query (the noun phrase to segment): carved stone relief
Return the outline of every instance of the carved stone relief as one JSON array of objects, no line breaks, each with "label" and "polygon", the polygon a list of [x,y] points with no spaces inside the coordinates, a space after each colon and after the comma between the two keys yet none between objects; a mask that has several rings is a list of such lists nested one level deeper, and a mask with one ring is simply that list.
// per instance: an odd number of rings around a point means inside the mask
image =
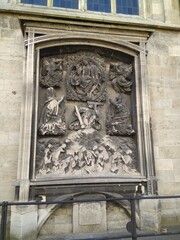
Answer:
[{"label": "carved stone relief", "polygon": [[63,74],[63,70],[62,72],[63,66],[62,67],[63,62],[62,59],[60,59],[56,57],[51,57],[53,58],[44,58],[41,62],[40,80],[40,85],[43,87],[60,87],[60,83],[62,80]]},{"label": "carved stone relief", "polygon": [[49,87],[47,90],[47,98],[44,104],[39,121],[39,126],[38,131],[39,129],[39,135],[63,135],[66,133],[66,129],[64,113],[65,109],[64,97],[60,98],[62,99],[57,100],[56,97],[55,91],[53,87]]},{"label": "carved stone relief", "polygon": [[106,97],[106,75],[104,70],[100,65],[97,60],[95,60],[92,58],[85,56],[84,56],[79,59],[75,61],[72,61],[68,69],[68,70],[66,78],[66,83],[67,99],[69,100],[90,101],[105,101]]},{"label": "carved stone relief", "polygon": [[[59,56],[48,57],[42,57],[40,71],[39,91],[41,96],[40,100],[41,106],[39,113],[38,132],[36,150],[36,178],[45,178],[49,176],[56,178],[91,177],[105,177],[140,176],[138,168],[136,143],[135,138],[136,134],[132,125],[131,106],[132,64],[127,64],[119,60],[101,56],[95,53],[84,52],[74,53],[65,52]],[[61,81],[61,88],[56,88],[60,86]]]},{"label": "carved stone relief", "polygon": [[105,176],[118,175],[139,175],[136,164],[136,148],[134,140],[130,138],[119,138],[107,135],[103,136],[99,132],[91,128],[72,132],[68,135],[64,141],[60,142],[60,141],[51,139],[47,140],[39,140],[37,147],[37,159],[38,157],[37,174],[39,176],[44,176],[48,174],[52,174],[62,176],[60,177],[67,176],[68,177],[81,175],[82,176],[87,176],[89,175],[96,176],[97,174],[101,176],[105,174]]},{"label": "carved stone relief", "polygon": [[76,130],[88,128],[92,128],[98,130],[102,129],[101,128],[100,118],[98,108],[98,106],[101,106],[102,104],[97,102],[93,102],[87,101],[88,107],[80,107],[74,106],[74,112],[73,112],[71,121],[69,125],[69,129],[72,130]]},{"label": "carved stone relief", "polygon": [[125,96],[124,94],[120,94],[114,99],[116,100],[109,99],[108,109],[107,116],[107,123],[106,125],[107,129],[107,133],[110,135],[131,135],[135,132],[132,127],[131,122],[130,112],[128,106],[128,105],[125,100]]},{"label": "carved stone relief", "polygon": [[132,81],[131,80],[132,68],[132,64],[129,64],[129,65],[122,62],[118,62],[120,63],[112,64],[110,66],[110,71],[109,76],[110,74],[110,80],[112,84],[112,86],[117,93],[119,93],[130,94],[131,90]]}]

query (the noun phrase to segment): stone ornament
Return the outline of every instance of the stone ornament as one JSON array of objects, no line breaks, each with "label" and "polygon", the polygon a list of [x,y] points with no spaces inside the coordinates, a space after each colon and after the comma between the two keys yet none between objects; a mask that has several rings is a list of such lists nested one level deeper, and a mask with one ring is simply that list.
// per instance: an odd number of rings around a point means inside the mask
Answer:
[{"label": "stone ornament", "polygon": [[62,59],[57,58],[53,57],[54,58],[44,58],[41,62],[40,79],[40,85],[43,87],[60,87],[60,83],[62,80],[63,74],[63,70],[62,63],[63,63]]},{"label": "stone ornament", "polygon": [[99,176],[114,176],[119,174],[122,175],[139,175],[137,168],[135,159],[136,153],[136,149],[134,140],[130,138],[126,138],[126,139],[109,136],[107,135],[103,136],[97,131],[91,128],[77,131],[69,134],[64,141],[56,141],[52,139],[45,141],[39,141],[37,150],[38,154],[37,158],[39,159],[37,167],[37,176],[42,177],[48,174],[57,176],[59,173],[61,177],[84,176],[90,175],[94,176],[98,175]]},{"label": "stone ornament", "polygon": [[131,135],[135,133],[135,132],[132,127],[131,122],[130,112],[128,108],[128,106],[125,100],[125,98],[123,94],[121,94],[117,97],[116,97],[114,101],[111,99],[109,99],[109,103],[107,113],[107,125],[106,123],[107,133],[110,135],[117,135],[121,136]]},{"label": "stone ornament", "polygon": [[106,75],[103,68],[101,67],[99,63],[92,58],[84,56],[79,59],[75,61],[72,61],[67,71],[66,80],[66,90],[67,96],[66,96],[68,100],[89,101],[105,101],[106,99]]},{"label": "stone ornament", "polygon": [[109,75],[112,86],[117,93],[119,93],[130,94],[131,90],[132,80],[131,82],[132,68],[132,64],[129,64],[129,65],[122,62],[118,62],[120,63],[112,64],[110,66],[110,71]]},{"label": "stone ornament", "polygon": [[80,129],[91,128],[98,130],[102,129],[101,128],[100,118],[98,109],[97,108],[97,107],[102,105],[101,103],[95,102],[87,102],[88,107],[80,107],[76,106],[74,107],[74,111],[72,115],[71,121],[69,125],[69,129],[72,130],[76,130],[76,131]]},{"label": "stone ornament", "polygon": [[[99,56],[98,54],[87,52],[82,52],[74,54],[64,54],[63,51],[61,56],[46,57],[42,58],[42,64],[39,89],[43,95],[46,87],[46,99],[39,114],[38,131],[36,150],[36,179],[44,179],[49,177],[52,179],[60,178],[69,179],[73,178],[104,177],[139,177],[140,175],[138,168],[137,159],[135,132],[131,123],[131,116],[130,111],[131,107],[130,98],[132,82],[131,78],[132,72],[132,65],[121,62],[117,60],[115,62]],[[57,98],[55,93],[63,97]]]},{"label": "stone ornament", "polygon": [[64,114],[65,108],[64,97],[58,100],[56,99],[56,95],[55,91],[53,87],[49,87],[47,90],[47,98],[44,104],[41,114],[39,122],[39,126],[38,131],[39,135],[64,135],[66,132],[66,127]]}]

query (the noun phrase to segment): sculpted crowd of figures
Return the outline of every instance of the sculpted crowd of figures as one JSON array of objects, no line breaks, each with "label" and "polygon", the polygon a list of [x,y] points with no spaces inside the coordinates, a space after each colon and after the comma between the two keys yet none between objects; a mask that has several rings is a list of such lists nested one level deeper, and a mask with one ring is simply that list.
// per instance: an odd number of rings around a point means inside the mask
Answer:
[{"label": "sculpted crowd of figures", "polygon": [[[40,88],[45,90],[46,98],[39,113],[38,130],[38,135],[36,163],[36,171],[38,177],[42,176],[55,175],[61,177],[80,176],[101,176],[105,174],[110,175],[138,174],[136,159],[136,146],[134,138],[135,131],[132,126],[131,119],[130,105],[129,101],[131,92],[132,81],[131,77],[132,73],[132,64],[127,64],[122,62],[112,63],[109,64],[108,75],[107,68],[101,59],[96,56],[77,56],[68,63],[66,73],[63,72],[63,60],[55,57],[44,58],[41,63]],[[64,90],[60,92],[61,86]],[[63,93],[60,97],[59,92]],[[59,97],[55,96],[58,92]]]},{"label": "sculpted crowd of figures", "polygon": [[99,131],[89,128],[90,129],[79,130],[75,132],[70,133],[64,141],[60,141],[52,139],[48,140],[40,140],[38,143],[38,163],[39,175],[56,174],[60,174],[60,176],[65,176],[78,175],[80,172],[82,176],[89,175],[103,175],[105,172],[107,175],[126,174],[138,174],[136,167],[135,156],[136,152],[136,148],[133,140],[129,137],[125,139],[121,137],[117,139],[116,137],[106,135],[102,136]]}]

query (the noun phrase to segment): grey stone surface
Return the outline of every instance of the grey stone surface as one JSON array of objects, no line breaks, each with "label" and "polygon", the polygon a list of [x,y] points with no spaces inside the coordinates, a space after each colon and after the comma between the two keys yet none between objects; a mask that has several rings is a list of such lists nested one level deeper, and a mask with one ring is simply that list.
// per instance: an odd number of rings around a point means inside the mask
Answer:
[{"label": "grey stone surface", "polygon": [[[4,169],[2,170],[0,178],[1,179],[0,192],[4,194],[0,194],[0,201],[7,200],[14,201],[15,185],[17,173],[19,141],[20,117],[21,107],[22,87],[23,69],[24,53],[23,38],[19,23],[17,18],[12,16],[0,15],[0,71],[1,75],[0,88],[1,95],[0,99],[1,117],[0,123],[1,127],[0,140],[0,167]],[[16,29],[11,27],[9,23],[11,19],[14,23],[14,28],[16,25]]]},{"label": "grey stone surface", "polygon": [[10,235],[11,239],[32,240],[36,240],[37,238],[37,206],[32,206],[34,205],[30,206],[11,206],[11,211],[10,230]]},{"label": "grey stone surface", "polygon": [[[44,236],[51,235],[58,236],[60,235],[72,233],[72,220],[73,210],[72,205],[64,204],[64,205],[60,207],[55,209],[56,210],[52,212],[50,216],[46,221],[42,227],[38,232],[39,236]],[[42,215],[39,211],[39,216]]]},{"label": "grey stone surface", "polygon": [[93,225],[100,224],[101,222],[101,204],[99,203],[83,203],[79,204],[79,225]]},{"label": "grey stone surface", "polygon": [[[107,228],[106,209],[106,203],[107,202],[103,201],[102,202],[82,203],[74,203],[73,206],[73,233],[86,232],[98,232],[105,231]],[[93,199],[104,198],[104,195],[100,195],[96,194],[98,195],[84,195],[81,197],[77,197],[75,198],[76,200],[87,199],[90,197]]]},{"label": "grey stone surface", "polygon": [[129,215],[122,206],[116,203],[112,202],[107,202],[107,230],[112,232],[115,231],[119,231],[120,229],[124,229],[126,225],[130,220],[130,216]]},{"label": "grey stone surface", "polygon": [[[124,229],[124,231],[113,233],[108,232],[104,233],[94,234],[84,235],[86,234],[71,235],[61,236],[57,237],[51,236],[46,237],[38,238],[38,240],[68,240],[66,239],[71,240],[69,239],[76,240],[86,240],[95,239],[102,240],[109,239],[113,240],[118,239],[124,240],[126,239],[131,240],[132,238],[123,237],[124,235],[128,235],[128,234]],[[155,233],[154,236],[148,237],[142,237],[138,239],[147,240],[145,239],[152,240],[179,240],[179,235],[168,235],[156,236]],[[174,232],[179,230],[180,229],[176,227],[168,229],[170,232]],[[137,231],[138,234],[144,234],[146,233],[142,232]],[[151,234],[153,233],[148,233]]]}]

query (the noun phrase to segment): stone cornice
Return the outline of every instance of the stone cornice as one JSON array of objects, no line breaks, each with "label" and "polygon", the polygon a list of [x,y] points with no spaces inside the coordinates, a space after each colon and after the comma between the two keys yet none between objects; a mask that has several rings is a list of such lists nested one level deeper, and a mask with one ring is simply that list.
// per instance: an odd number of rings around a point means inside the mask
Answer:
[{"label": "stone cornice", "polygon": [[126,28],[128,27],[136,29],[140,31],[144,30],[153,32],[156,29],[164,29],[178,31],[180,30],[180,25],[174,24],[164,23],[160,21],[149,19],[145,19],[141,16],[119,15],[100,13],[93,14],[89,12],[85,12],[78,10],[69,10],[69,9],[61,11],[60,9],[53,9],[48,7],[36,6],[29,6],[22,4],[17,5],[7,4],[1,4],[0,9],[0,13],[15,14],[19,19],[39,21],[39,22],[60,23],[66,23],[76,24],[84,26],[103,26],[107,28]]}]

